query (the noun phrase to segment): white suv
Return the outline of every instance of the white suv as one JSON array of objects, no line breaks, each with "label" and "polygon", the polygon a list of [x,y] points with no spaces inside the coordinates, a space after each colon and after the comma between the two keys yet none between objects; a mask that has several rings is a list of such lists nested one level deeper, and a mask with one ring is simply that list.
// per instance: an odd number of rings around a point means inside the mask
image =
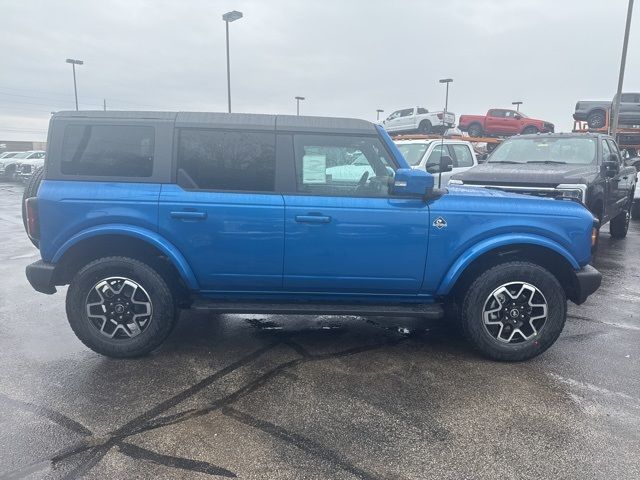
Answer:
[{"label": "white suv", "polygon": [[441,111],[435,112],[429,112],[426,108],[420,107],[414,107],[396,111],[391,114],[382,123],[383,127],[390,133],[411,132],[417,132],[426,134],[431,133],[443,133],[455,125],[455,113]]},{"label": "white suv", "polygon": [[[452,175],[463,172],[477,165],[478,163],[477,158],[471,143],[461,140],[441,139],[417,139],[415,140],[399,140],[395,142],[400,151],[412,168],[425,170],[435,175],[439,174],[440,157],[444,155],[450,156],[453,161],[453,170],[449,172],[445,172],[441,174],[441,186],[443,187],[447,185]],[[436,178],[436,187],[438,182],[438,178]]]}]

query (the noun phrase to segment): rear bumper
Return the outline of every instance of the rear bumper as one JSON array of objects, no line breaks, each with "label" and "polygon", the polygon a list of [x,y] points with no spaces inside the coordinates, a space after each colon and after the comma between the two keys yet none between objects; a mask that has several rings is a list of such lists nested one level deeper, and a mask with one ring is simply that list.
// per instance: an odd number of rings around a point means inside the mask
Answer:
[{"label": "rear bumper", "polygon": [[26,275],[29,282],[36,291],[47,294],[52,294],[57,292],[53,279],[55,270],[55,265],[40,260],[31,264],[26,267]]},{"label": "rear bumper", "polygon": [[596,269],[590,265],[588,265],[576,272],[576,287],[575,298],[570,299],[575,303],[579,305],[583,303],[593,293],[601,286],[602,274]]}]

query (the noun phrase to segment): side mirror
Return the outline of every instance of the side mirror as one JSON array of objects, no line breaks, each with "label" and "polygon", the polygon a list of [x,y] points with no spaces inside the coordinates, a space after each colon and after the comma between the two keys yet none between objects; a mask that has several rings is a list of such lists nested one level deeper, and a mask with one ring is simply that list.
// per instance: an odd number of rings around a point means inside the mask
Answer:
[{"label": "side mirror", "polygon": [[399,169],[395,172],[395,176],[392,187],[392,194],[398,196],[415,197],[424,198],[429,191],[433,190],[434,184],[434,177],[430,174],[422,170],[407,168],[409,169]]},{"label": "side mirror", "polygon": [[520,115],[516,115],[513,117],[517,120],[521,120],[522,118],[522,116]]},{"label": "side mirror", "polygon": [[603,167],[604,173],[607,177],[611,178],[616,176],[619,171],[619,165],[617,157],[615,154],[611,154],[603,163]]},{"label": "side mirror", "polygon": [[444,173],[452,171],[453,167],[453,161],[451,157],[446,155],[444,155],[440,158],[439,169],[439,173]]}]

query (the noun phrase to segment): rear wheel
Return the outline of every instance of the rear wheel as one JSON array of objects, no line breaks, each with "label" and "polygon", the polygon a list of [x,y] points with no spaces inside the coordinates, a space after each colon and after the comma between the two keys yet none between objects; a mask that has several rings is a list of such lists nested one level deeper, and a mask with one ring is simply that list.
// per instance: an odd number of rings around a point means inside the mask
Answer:
[{"label": "rear wheel", "polygon": [[501,361],[523,361],[534,357],[545,351],[556,341],[563,329],[566,317],[566,298],[565,293],[555,276],[541,266],[527,262],[511,262],[498,265],[483,273],[473,281],[464,295],[460,310],[462,330],[466,338],[480,353],[489,358]]},{"label": "rear wheel", "polygon": [[423,134],[428,134],[432,132],[432,125],[430,121],[426,120],[424,120],[419,124],[418,131]]},{"label": "rear wheel", "polygon": [[535,134],[539,132],[539,130],[534,126],[528,126],[524,128],[522,132],[524,134]]},{"label": "rear wheel", "polygon": [[599,129],[605,127],[605,112],[601,111],[596,111],[589,114],[587,118],[587,123],[589,128],[594,129]]},{"label": "rear wheel", "polygon": [[[25,232],[27,231],[27,226],[26,209],[25,200],[29,198],[36,197],[38,193],[39,188],[44,176],[44,167],[38,167],[33,173],[26,184],[23,192],[22,201],[22,219]],[[33,246],[39,247],[38,241],[34,239],[30,238],[30,241],[35,245]]]},{"label": "rear wheel", "polygon": [[471,124],[468,128],[468,132],[469,136],[474,137],[481,137],[483,134],[483,130],[480,124],[474,123],[475,124]]},{"label": "rear wheel", "polygon": [[159,346],[167,337],[175,323],[176,311],[173,295],[167,283],[159,273],[149,266],[135,259],[124,257],[105,257],[93,261],[80,270],[72,280],[66,298],[66,308],[68,320],[77,337],[88,347],[96,352],[110,357],[125,358],[145,355]]}]

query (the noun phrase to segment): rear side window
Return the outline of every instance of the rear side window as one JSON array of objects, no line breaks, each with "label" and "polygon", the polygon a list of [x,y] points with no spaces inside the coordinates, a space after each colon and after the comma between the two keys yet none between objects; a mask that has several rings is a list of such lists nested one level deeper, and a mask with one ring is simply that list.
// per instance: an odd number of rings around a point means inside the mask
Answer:
[{"label": "rear side window", "polygon": [[62,149],[61,173],[68,175],[78,175],[116,177],[151,177],[153,169],[154,147],[154,128],[145,126],[99,125],[68,125],[65,130]]},{"label": "rear side window", "polygon": [[205,190],[221,190],[267,192],[274,191],[275,177],[275,133],[187,129],[182,129],[179,135],[178,158],[179,179],[186,174],[189,180],[189,186]]}]

